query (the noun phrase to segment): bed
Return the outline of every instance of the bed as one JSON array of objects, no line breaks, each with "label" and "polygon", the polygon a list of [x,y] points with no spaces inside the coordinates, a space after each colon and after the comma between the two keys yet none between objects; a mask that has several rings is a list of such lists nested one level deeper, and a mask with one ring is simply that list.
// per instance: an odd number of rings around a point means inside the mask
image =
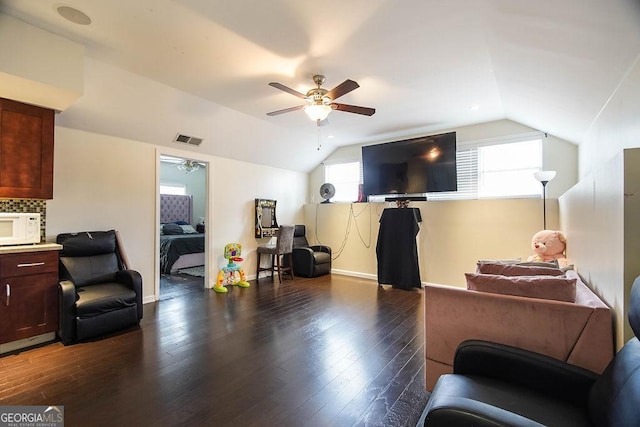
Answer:
[{"label": "bed", "polygon": [[[196,231],[192,225],[193,211],[193,200],[191,195],[172,195],[160,194],[160,220],[161,224],[160,247],[160,269],[162,274],[170,274],[184,268],[205,265],[204,233],[190,232],[185,234],[184,231]],[[167,234],[162,231],[173,232],[181,227],[184,232],[177,234]],[[167,223],[171,226],[166,227]]]}]

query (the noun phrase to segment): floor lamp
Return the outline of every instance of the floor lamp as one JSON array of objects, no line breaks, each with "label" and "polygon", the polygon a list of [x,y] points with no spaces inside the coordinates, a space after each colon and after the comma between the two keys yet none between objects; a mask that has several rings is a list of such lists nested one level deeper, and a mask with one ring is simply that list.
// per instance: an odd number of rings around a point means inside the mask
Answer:
[{"label": "floor lamp", "polygon": [[556,171],[540,171],[534,173],[534,178],[541,182],[543,189],[543,229],[547,230],[546,229],[546,186],[556,175]]}]

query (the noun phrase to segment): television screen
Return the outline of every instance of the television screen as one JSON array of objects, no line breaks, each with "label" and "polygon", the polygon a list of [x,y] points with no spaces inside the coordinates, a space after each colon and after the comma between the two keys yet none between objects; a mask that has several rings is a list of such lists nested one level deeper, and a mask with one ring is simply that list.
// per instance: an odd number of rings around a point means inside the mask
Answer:
[{"label": "television screen", "polygon": [[444,134],[420,137],[388,143],[366,146],[362,147],[363,175],[363,192],[365,196],[382,195],[406,195],[457,190],[456,147],[456,132],[449,132]]}]

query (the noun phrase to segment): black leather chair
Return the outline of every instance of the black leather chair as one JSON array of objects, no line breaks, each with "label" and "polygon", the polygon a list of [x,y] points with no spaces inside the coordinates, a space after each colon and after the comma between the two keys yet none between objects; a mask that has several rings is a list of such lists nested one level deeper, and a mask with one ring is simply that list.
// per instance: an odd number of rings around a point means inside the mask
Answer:
[{"label": "black leather chair", "polygon": [[324,245],[314,245],[310,246],[306,238],[306,229],[305,225],[295,225],[293,244],[293,264],[296,275],[304,277],[315,277],[327,274],[331,272],[331,248]]},{"label": "black leather chair", "polygon": [[60,306],[58,335],[65,345],[139,324],[143,314],[142,299],[142,277],[137,271],[125,269],[123,259],[114,230],[59,234],[56,241],[64,247],[60,253],[60,279],[59,288]]},{"label": "black leather chair", "polygon": [[635,337],[629,340],[614,357],[604,372],[600,375],[549,357],[508,346],[482,341],[465,341],[458,347],[454,360],[454,374],[441,375],[427,403],[425,426],[540,426],[640,426],[640,305],[640,277],[635,280],[631,293],[628,317]]}]

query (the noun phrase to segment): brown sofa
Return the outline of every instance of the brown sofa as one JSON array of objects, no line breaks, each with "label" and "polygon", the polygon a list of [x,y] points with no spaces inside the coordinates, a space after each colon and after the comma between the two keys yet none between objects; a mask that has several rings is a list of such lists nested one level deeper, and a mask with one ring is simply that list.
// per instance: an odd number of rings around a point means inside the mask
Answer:
[{"label": "brown sofa", "polygon": [[425,285],[425,325],[426,389],[432,390],[439,376],[452,371],[454,352],[463,341],[472,339],[491,341],[540,353],[601,374],[613,356],[614,347],[611,311],[583,282],[575,272],[569,270],[566,274],[568,278],[576,278],[575,293],[575,302],[570,302],[492,293],[438,285]]}]

